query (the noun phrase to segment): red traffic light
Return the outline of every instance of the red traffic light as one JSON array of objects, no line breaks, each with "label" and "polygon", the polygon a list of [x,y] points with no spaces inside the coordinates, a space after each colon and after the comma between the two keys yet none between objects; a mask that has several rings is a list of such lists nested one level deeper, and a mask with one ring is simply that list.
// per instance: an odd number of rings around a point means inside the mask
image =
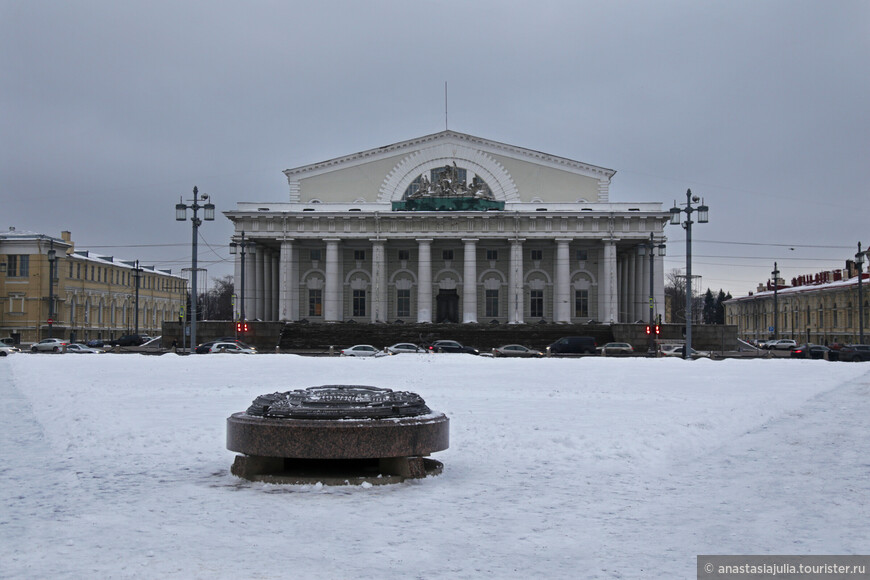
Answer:
[{"label": "red traffic light", "polygon": [[237,322],[236,327],[237,334],[238,333],[247,333],[248,331],[248,326],[247,322]]},{"label": "red traffic light", "polygon": [[660,325],[656,324],[658,325],[655,325],[655,334],[658,335],[660,334],[661,330]]},{"label": "red traffic light", "polygon": [[645,328],[646,334],[649,335],[651,334],[651,329],[650,325],[647,325]]}]

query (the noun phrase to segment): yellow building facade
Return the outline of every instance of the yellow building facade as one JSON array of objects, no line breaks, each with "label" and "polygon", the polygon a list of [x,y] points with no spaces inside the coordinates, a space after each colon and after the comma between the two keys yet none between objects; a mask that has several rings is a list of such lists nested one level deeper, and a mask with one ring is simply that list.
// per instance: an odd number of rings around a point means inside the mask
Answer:
[{"label": "yellow building facade", "polygon": [[12,229],[0,234],[0,337],[12,337],[16,342],[31,343],[50,337],[63,338],[78,342],[96,339],[108,340],[132,333],[159,335],[163,322],[178,320],[186,300],[188,289],[187,280],[170,272],[139,264],[137,260],[124,260],[87,251],[76,250],[69,232],[63,232],[59,238],[32,232],[22,232]]},{"label": "yellow building facade", "polygon": [[[726,323],[737,326],[739,339],[748,340],[766,340],[774,338],[794,339],[799,343],[831,344],[859,343],[862,326],[865,333],[870,331],[870,289],[868,275],[863,273],[859,300],[858,271],[850,260],[844,269],[794,279],[791,286],[780,284],[775,293],[771,286],[759,286],[758,291],[745,297],[736,298],[725,303]],[[860,320],[863,313],[863,326]]]}]

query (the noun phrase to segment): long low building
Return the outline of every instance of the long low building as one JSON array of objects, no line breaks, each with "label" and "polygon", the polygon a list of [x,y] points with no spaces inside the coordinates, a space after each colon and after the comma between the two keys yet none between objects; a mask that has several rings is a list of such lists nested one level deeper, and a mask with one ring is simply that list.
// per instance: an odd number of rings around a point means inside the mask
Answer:
[{"label": "long low building", "polygon": [[159,335],[164,322],[177,321],[187,299],[187,280],[168,271],[141,264],[135,260],[122,260],[115,257],[75,249],[70,232],[62,232],[60,238],[37,233],[11,229],[0,236],[0,337],[10,336],[18,342],[34,342],[49,337],[83,341],[91,339],[113,339],[138,329],[143,334]]},{"label": "long low building", "polygon": [[[661,257],[655,256],[652,273],[648,257],[641,256],[641,246],[662,243],[670,215],[658,202],[612,203],[608,193],[613,170],[451,131],[443,132],[285,171],[289,186],[289,199],[279,202],[238,202],[236,209],[224,213],[234,223],[235,274],[238,318],[272,321],[355,322],[555,323],[611,323],[647,320],[651,301],[656,315],[664,313],[664,278]],[[650,298],[650,279],[655,290]]]},{"label": "long low building", "polygon": [[775,291],[772,283],[759,286],[757,291],[746,296],[733,299],[725,303],[726,323],[737,327],[738,337],[748,341],[766,340],[776,338],[792,339],[800,343],[832,344],[858,343],[861,335],[861,313],[863,312],[863,330],[870,333],[870,291],[868,274],[863,272],[859,299],[858,271],[851,259],[844,269],[822,272],[813,276],[802,276],[792,279],[792,286],[786,286],[784,281],[779,281]]}]

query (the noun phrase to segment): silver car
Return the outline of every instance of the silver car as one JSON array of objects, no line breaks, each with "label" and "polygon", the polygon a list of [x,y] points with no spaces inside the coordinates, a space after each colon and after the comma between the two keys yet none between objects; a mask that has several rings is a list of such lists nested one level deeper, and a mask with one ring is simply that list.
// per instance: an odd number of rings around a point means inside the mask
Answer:
[{"label": "silver car", "polygon": [[31,345],[31,352],[60,352],[67,346],[68,342],[62,339],[56,338],[48,338]]}]

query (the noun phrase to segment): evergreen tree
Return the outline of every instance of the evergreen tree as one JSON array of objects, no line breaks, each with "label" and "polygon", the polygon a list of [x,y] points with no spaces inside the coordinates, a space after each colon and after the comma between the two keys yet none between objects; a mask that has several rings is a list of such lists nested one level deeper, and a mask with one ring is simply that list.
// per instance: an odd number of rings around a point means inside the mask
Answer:
[{"label": "evergreen tree", "polygon": [[703,320],[704,324],[716,324],[716,304],[711,289],[708,288],[704,296],[703,315]]}]

